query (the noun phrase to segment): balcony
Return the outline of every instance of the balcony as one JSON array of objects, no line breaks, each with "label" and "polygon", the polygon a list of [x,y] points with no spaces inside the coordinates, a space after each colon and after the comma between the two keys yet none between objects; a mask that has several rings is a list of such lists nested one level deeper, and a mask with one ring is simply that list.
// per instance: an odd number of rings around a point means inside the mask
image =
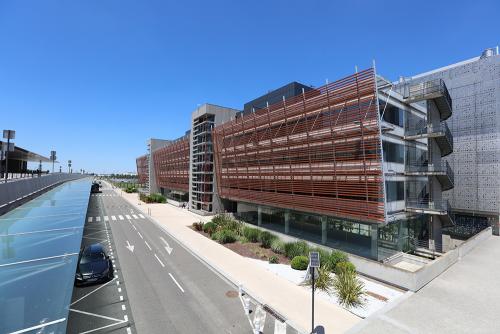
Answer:
[{"label": "balcony", "polygon": [[453,152],[453,136],[446,122],[442,122],[435,125],[431,124],[427,124],[424,120],[414,125],[413,125],[405,130],[404,140],[414,140],[426,138],[434,138],[436,142],[440,148],[442,157],[449,155]]},{"label": "balcony", "polygon": [[439,163],[429,163],[426,161],[424,162],[407,162],[405,168],[405,175],[410,176],[434,176],[438,179],[442,186],[442,190],[445,191],[454,188],[454,173],[447,161],[443,161]]},{"label": "balcony", "polygon": [[413,103],[426,100],[433,100],[435,103],[440,113],[441,122],[447,119],[452,115],[452,101],[447,88],[443,80],[441,79],[435,79],[429,81],[413,84],[410,82],[403,86],[403,96],[407,103]]},{"label": "balcony", "polygon": [[439,215],[442,222],[443,227],[446,227],[455,225],[453,217],[451,211],[451,207],[448,200],[431,200],[419,198],[406,198],[406,206],[405,210],[409,212],[428,214],[435,215]]}]

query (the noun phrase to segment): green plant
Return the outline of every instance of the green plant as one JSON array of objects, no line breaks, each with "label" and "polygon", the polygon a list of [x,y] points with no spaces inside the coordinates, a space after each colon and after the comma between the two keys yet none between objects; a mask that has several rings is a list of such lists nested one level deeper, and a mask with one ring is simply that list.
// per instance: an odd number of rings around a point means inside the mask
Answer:
[{"label": "green plant", "polygon": [[236,242],[237,236],[235,232],[230,230],[219,230],[214,233],[211,236],[213,240],[217,240],[218,242],[223,244]]},{"label": "green plant", "polygon": [[261,243],[261,246],[264,248],[269,248],[271,247],[271,243],[274,239],[278,238],[276,236],[267,231],[262,231],[259,236],[259,238],[258,238]]},{"label": "green plant", "polygon": [[140,200],[146,203],[166,203],[166,199],[163,195],[159,194],[154,194],[148,195],[141,193],[139,196]]},{"label": "green plant", "polygon": [[258,229],[246,226],[243,229],[243,234],[248,241],[253,242],[257,242],[259,239],[261,231]]},{"label": "green plant", "polygon": [[125,192],[128,193],[133,193],[137,192],[137,188],[135,186],[131,185],[127,185],[124,189]]},{"label": "green plant", "polygon": [[275,264],[279,263],[279,259],[278,256],[274,255],[272,255],[269,259],[269,263],[274,264]]},{"label": "green plant", "polygon": [[291,263],[291,267],[296,270],[306,270],[308,266],[309,261],[308,257],[304,256],[296,256],[292,259]]},{"label": "green plant", "polygon": [[285,252],[285,243],[281,240],[278,238],[276,238],[271,241],[271,250],[274,252],[278,254],[284,254]]},{"label": "green plant", "polygon": [[335,271],[335,269],[338,263],[343,262],[348,262],[348,258],[346,254],[343,252],[337,250],[333,250],[335,251],[332,251],[327,259],[327,261],[332,271]]},{"label": "green plant", "polygon": [[318,252],[320,257],[320,264],[322,267],[325,266],[330,266],[328,259],[330,255],[330,252],[320,247],[316,247],[310,250],[311,251]]},{"label": "green plant", "polygon": [[354,264],[350,262],[338,262],[335,269],[335,274],[337,274],[337,275],[342,273],[348,271],[355,273],[356,273],[356,268]]},{"label": "green plant", "polygon": [[[330,295],[333,291],[333,282],[334,278],[330,275],[331,269],[328,264],[323,265],[319,268],[315,269],[318,270],[318,276],[315,280],[315,287],[319,290],[323,291]],[[311,286],[312,284],[312,280],[310,279],[303,283],[306,285]]]},{"label": "green plant", "polygon": [[292,259],[297,256],[307,256],[309,251],[309,247],[307,243],[303,241],[299,241],[295,242],[285,243],[284,250],[285,250],[285,254],[287,258]]},{"label": "green plant", "polygon": [[208,222],[204,224],[203,229],[204,232],[209,234],[210,235],[211,235],[216,231],[217,227],[218,226],[214,223],[212,222]]},{"label": "green plant", "polygon": [[243,227],[242,223],[234,219],[230,216],[226,214],[217,214],[212,220],[212,222],[216,224],[218,230],[230,230],[238,234],[241,234],[241,231]]},{"label": "green plant", "polygon": [[340,271],[340,273],[335,275],[332,286],[334,292],[338,299],[339,303],[343,306],[348,308],[360,306],[364,305],[364,301],[362,297],[364,293],[364,284],[357,279],[355,272],[348,270]]},{"label": "green plant", "polygon": [[201,222],[195,222],[191,225],[196,229],[194,230],[201,231],[202,231],[204,226],[204,223],[200,221]]}]

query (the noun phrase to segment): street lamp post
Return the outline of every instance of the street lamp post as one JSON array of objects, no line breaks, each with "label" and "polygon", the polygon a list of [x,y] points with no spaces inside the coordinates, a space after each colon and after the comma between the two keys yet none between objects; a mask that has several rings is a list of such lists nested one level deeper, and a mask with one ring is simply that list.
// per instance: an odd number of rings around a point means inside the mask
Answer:
[{"label": "street lamp post", "polygon": [[3,138],[6,139],[7,139],[7,146],[5,152],[5,182],[7,182],[8,176],[8,159],[9,151],[13,150],[13,146],[11,150],[10,140],[13,139],[15,139],[15,130],[3,130]]},{"label": "street lamp post", "polygon": [[57,159],[56,155],[56,151],[51,151],[50,159],[52,162],[52,173],[54,173],[54,164],[56,159]]},{"label": "street lamp post", "polygon": [[71,172],[72,161],[70,160],[68,160],[68,173],[72,173]]}]

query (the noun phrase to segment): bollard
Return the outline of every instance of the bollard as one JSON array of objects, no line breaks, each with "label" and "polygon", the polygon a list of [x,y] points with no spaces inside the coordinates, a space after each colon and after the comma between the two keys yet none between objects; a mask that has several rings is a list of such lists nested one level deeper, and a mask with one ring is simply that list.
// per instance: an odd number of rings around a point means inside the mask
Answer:
[{"label": "bollard", "polygon": [[245,314],[248,315],[250,314],[250,298],[248,297],[243,297],[243,303]]}]

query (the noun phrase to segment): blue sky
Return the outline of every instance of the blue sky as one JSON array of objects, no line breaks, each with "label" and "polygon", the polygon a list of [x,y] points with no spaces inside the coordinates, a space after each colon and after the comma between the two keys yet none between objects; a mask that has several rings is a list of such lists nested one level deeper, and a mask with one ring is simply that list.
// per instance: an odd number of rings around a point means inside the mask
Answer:
[{"label": "blue sky", "polygon": [[317,86],[352,73],[355,65],[366,69],[375,58],[378,72],[390,79],[396,79],[401,75],[411,75],[477,56],[486,48],[500,44],[498,17],[500,1],[264,1],[179,1],[123,0],[39,1],[0,0],[0,128],[17,130],[16,144],[42,154],[57,150],[59,161],[73,160],[74,168],[100,172],[135,171],[135,158],[145,152],[147,137],[175,139],[188,130],[191,113],[197,105],[207,102],[240,109],[245,102],[293,80]]}]

